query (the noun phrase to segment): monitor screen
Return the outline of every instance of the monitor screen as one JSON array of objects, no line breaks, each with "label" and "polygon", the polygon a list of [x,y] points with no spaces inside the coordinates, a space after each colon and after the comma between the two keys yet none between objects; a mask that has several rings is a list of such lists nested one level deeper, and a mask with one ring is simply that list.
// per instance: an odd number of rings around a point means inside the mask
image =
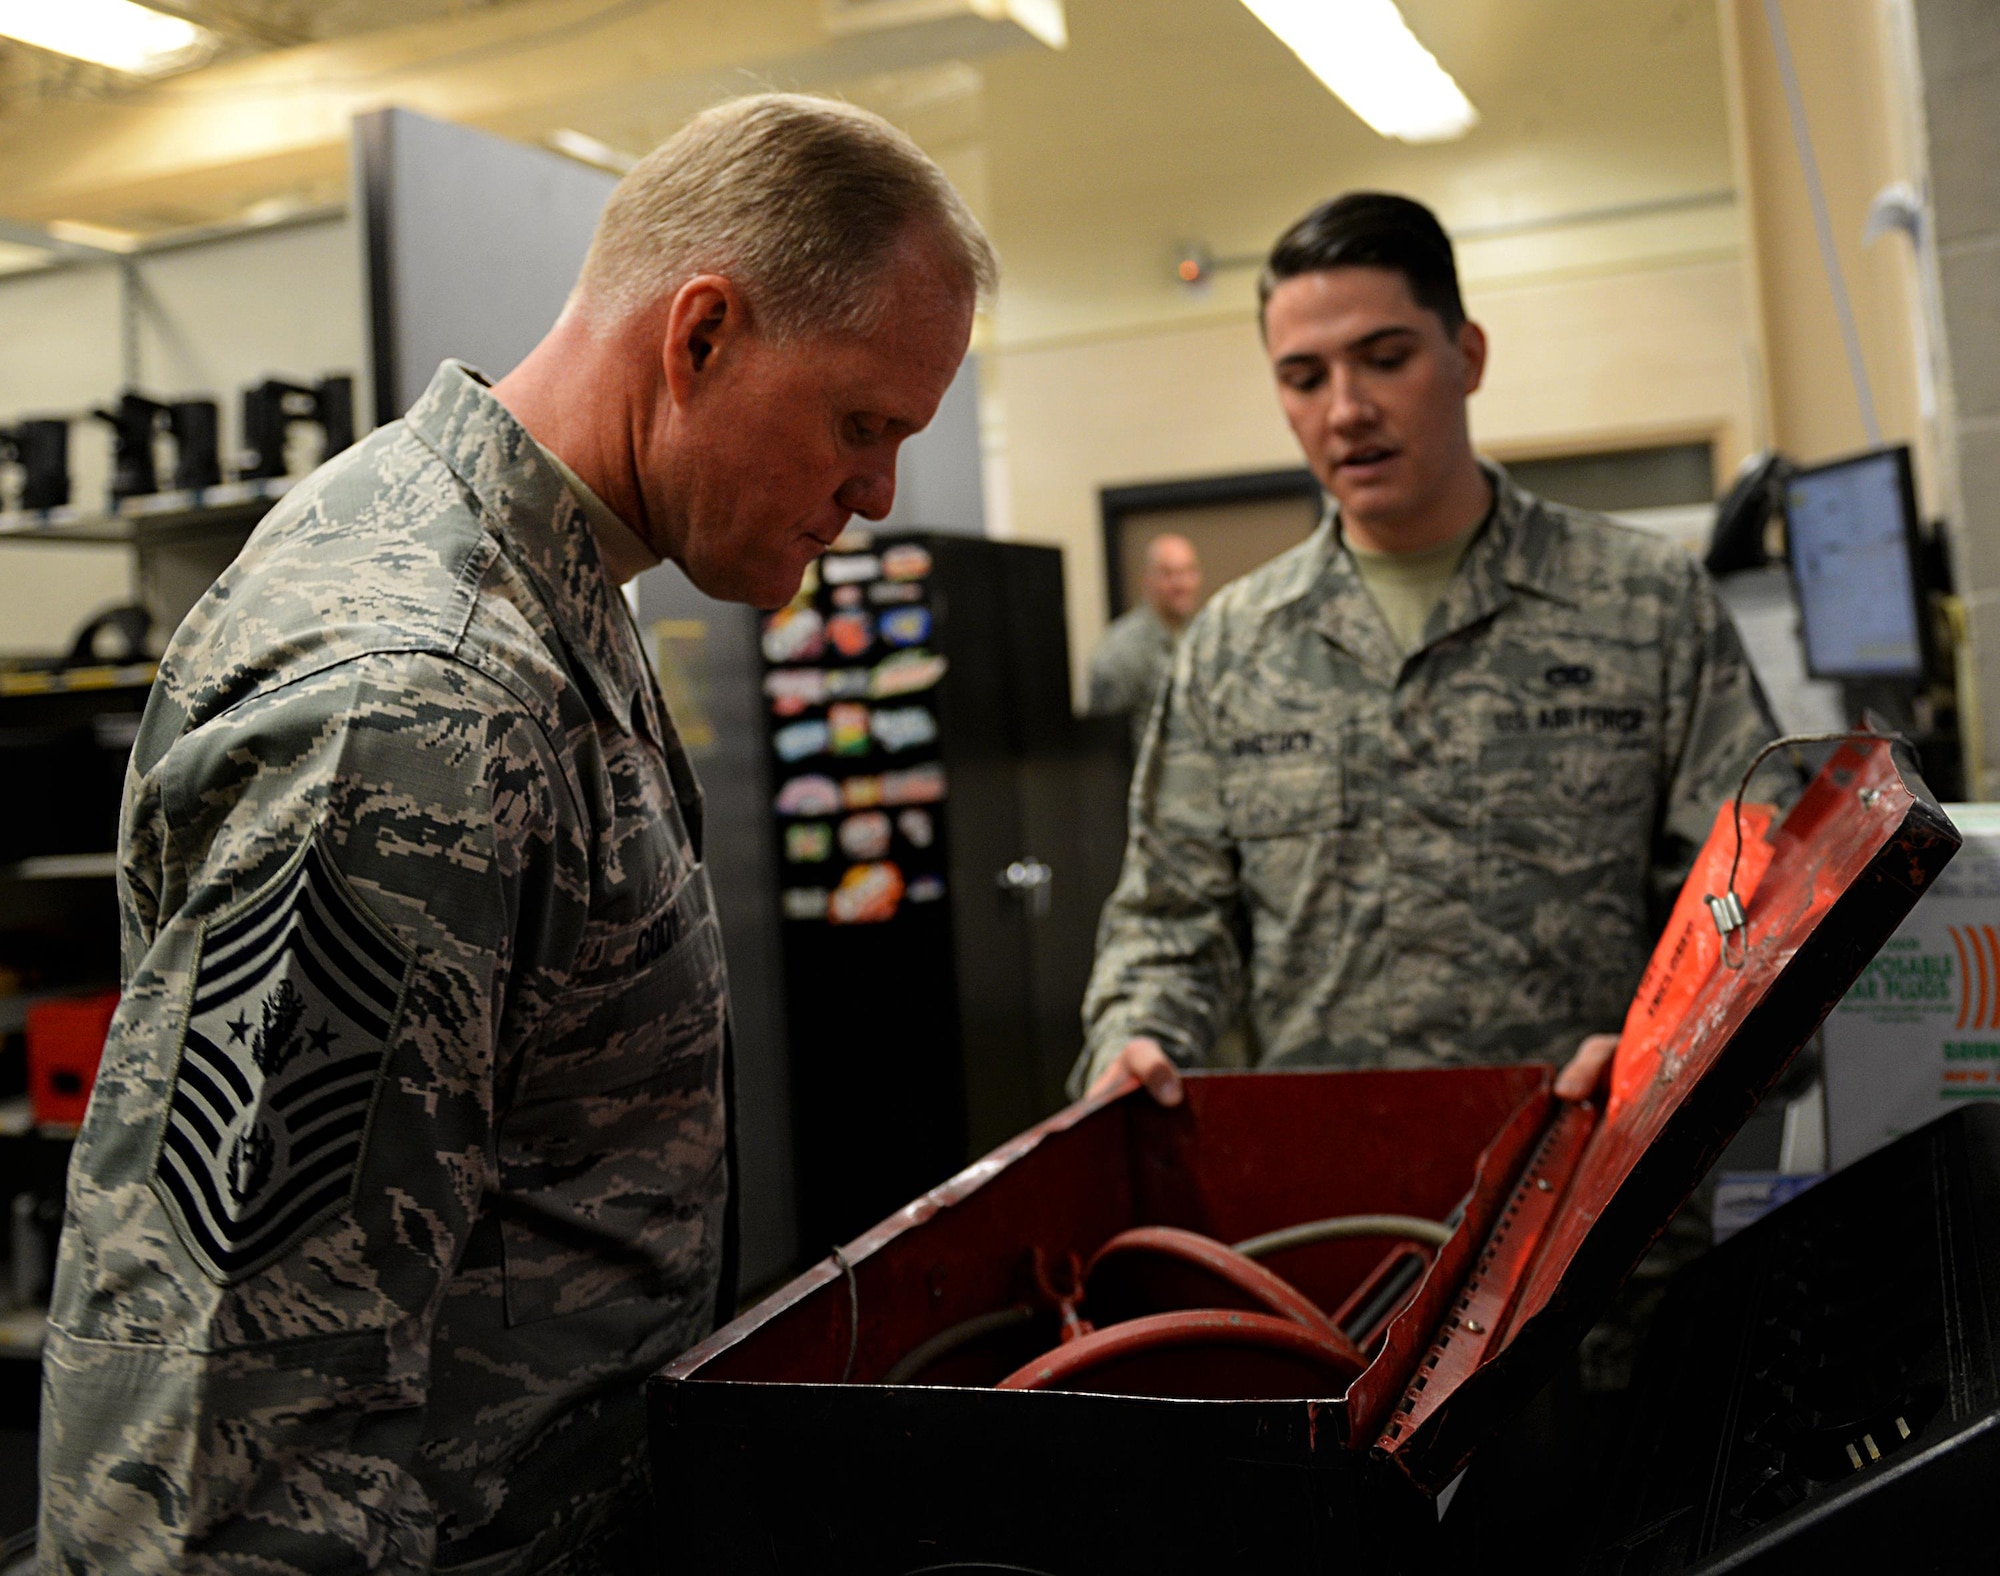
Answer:
[{"label": "monitor screen", "polygon": [[1897,447],[1797,472],[1787,486],[1785,508],[1788,543],[1799,598],[1808,670],[1819,678],[1920,678],[1925,670],[1913,549],[1914,525],[1907,448]]}]

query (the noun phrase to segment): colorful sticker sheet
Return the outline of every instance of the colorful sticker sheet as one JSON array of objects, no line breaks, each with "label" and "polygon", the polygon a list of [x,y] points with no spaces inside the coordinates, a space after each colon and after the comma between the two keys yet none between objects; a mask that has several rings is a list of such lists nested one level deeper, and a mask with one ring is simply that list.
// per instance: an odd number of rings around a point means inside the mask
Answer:
[{"label": "colorful sticker sheet", "polygon": [[778,668],[766,673],[763,688],[774,716],[781,718],[797,717],[806,711],[825,703],[828,693],[828,675],[824,670],[810,668],[798,669]]},{"label": "colorful sticker sheet", "polygon": [[775,800],[778,815],[790,817],[825,816],[838,812],[843,804],[842,786],[829,776],[818,774],[809,774],[788,779],[780,788]]},{"label": "colorful sticker sheet", "polygon": [[763,620],[761,636],[773,753],[786,770],[774,796],[788,881],[781,889],[781,911],[789,921],[842,924],[880,923],[893,918],[903,904],[935,903],[944,896],[942,803],[946,796],[946,770],[934,757],[944,732],[935,692],[950,670],[944,656],[928,648],[939,631],[927,584],[935,566],[928,547],[908,541],[878,547],[867,533],[853,530],[813,566],[793,603]]},{"label": "colorful sticker sheet", "polygon": [[823,820],[790,824],[785,829],[785,857],[794,863],[819,863],[831,857],[834,839],[832,826]]},{"label": "colorful sticker sheet", "polygon": [[774,664],[815,661],[824,652],[826,643],[826,625],[820,614],[813,608],[794,604],[780,610],[766,619],[761,644],[765,659]]},{"label": "colorful sticker sheet", "polygon": [[866,655],[875,642],[876,633],[874,616],[865,611],[855,610],[837,613],[826,624],[827,636],[835,650],[844,657],[857,658]]},{"label": "colorful sticker sheet", "polygon": [[795,762],[827,751],[829,739],[828,724],[823,720],[808,719],[792,723],[778,730],[773,737],[774,749],[782,761]]},{"label": "colorful sticker sheet", "polygon": [[882,563],[875,555],[863,553],[830,553],[820,560],[822,578],[829,586],[839,586],[874,580],[882,574]]},{"label": "colorful sticker sheet", "polygon": [[931,763],[903,771],[886,773],[880,779],[880,803],[891,806],[938,803],[945,797],[946,776],[943,764]]},{"label": "colorful sticker sheet", "polygon": [[918,645],[929,638],[932,627],[932,615],[927,607],[907,605],[881,614],[879,622],[879,633],[884,643],[892,647],[906,647]]},{"label": "colorful sticker sheet", "polygon": [[871,715],[869,707],[857,703],[845,702],[830,706],[827,718],[830,748],[837,754],[846,755],[866,754],[870,748],[871,732]]},{"label": "colorful sticker sheet", "polygon": [[921,692],[938,684],[947,672],[947,661],[944,657],[919,650],[905,650],[886,658],[875,666],[867,676],[867,692],[873,699],[884,699]]},{"label": "colorful sticker sheet", "polygon": [[838,834],[841,850],[848,858],[859,861],[880,860],[889,852],[892,834],[890,817],[882,811],[868,811],[851,815],[840,823]]},{"label": "colorful sticker sheet", "polygon": [[870,732],[881,747],[893,753],[899,753],[933,743],[938,739],[938,726],[932,714],[921,706],[877,707],[869,719]]},{"label": "colorful sticker sheet", "polygon": [[825,920],[828,913],[830,893],[825,887],[796,887],[784,889],[781,894],[781,910],[785,918],[795,920]]},{"label": "colorful sticker sheet", "polygon": [[827,917],[834,924],[878,923],[892,918],[905,890],[904,878],[897,865],[887,862],[872,862],[854,866],[847,871],[831,895]]},{"label": "colorful sticker sheet", "polygon": [[932,554],[919,544],[905,543],[892,547],[881,555],[881,573],[890,581],[907,581],[925,578],[931,573],[933,566]]}]

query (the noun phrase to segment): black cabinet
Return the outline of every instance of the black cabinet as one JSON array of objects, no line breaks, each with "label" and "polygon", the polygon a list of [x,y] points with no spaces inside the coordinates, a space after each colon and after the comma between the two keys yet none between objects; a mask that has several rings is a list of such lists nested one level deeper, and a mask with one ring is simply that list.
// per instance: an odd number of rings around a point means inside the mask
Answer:
[{"label": "black cabinet", "polygon": [[127,759],[154,674],[150,663],[132,666],[0,672],[0,1542],[33,1523],[42,1310],[59,1226],[70,1141],[66,1132],[31,1128],[24,1032],[29,1011],[38,1000],[98,992],[117,984],[118,922],[114,879],[119,806]]},{"label": "black cabinet", "polygon": [[823,560],[798,600],[764,621],[765,691],[776,786],[773,794],[801,1248],[811,1254],[852,1235],[1063,1103],[1063,1081],[1080,1046],[1079,1009],[1099,914],[1123,853],[1125,780],[1121,728],[1072,718],[1060,551],[938,533],[849,540]]},{"label": "black cabinet", "polygon": [[1594,1576],[1656,1576],[1695,1571],[1990,1570],[1996,1544],[1986,1497],[2000,1464],[2000,1241],[1992,1226],[2000,1207],[2000,1109],[1983,1103],[1953,1112],[1827,1179],[1733,1238],[1677,1277],[1643,1351],[1625,1452],[1605,1484]]}]

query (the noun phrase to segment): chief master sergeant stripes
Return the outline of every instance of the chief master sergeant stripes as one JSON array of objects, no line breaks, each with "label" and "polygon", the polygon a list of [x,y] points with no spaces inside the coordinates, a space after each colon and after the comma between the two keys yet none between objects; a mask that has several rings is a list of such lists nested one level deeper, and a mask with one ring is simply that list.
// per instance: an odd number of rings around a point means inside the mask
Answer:
[{"label": "chief master sergeant stripes", "polygon": [[316,839],[308,840],[272,890],[231,923],[203,931],[178,1071],[154,1185],[204,1269],[220,1281],[263,1266],[308,1227],[346,1202],[409,960],[399,944],[375,924]]},{"label": "chief master sergeant stripes", "polygon": [[981,232],[934,164],[887,122],[847,106],[767,94],[703,113],[634,170],[610,199],[569,311],[498,386],[447,362],[414,407],[293,489],[171,641],[130,762],[120,837],[124,991],[74,1160],[45,1356],[39,1561],[44,1572],[362,1573],[595,1576],[673,1568],[660,1527],[705,1508],[648,1476],[643,1379],[708,1331],[733,1300],[724,968],[702,848],[701,796],[616,584],[669,555],[708,594],[778,607],[849,518],[889,512],[898,444],[929,421],[960,363],[994,260]]}]

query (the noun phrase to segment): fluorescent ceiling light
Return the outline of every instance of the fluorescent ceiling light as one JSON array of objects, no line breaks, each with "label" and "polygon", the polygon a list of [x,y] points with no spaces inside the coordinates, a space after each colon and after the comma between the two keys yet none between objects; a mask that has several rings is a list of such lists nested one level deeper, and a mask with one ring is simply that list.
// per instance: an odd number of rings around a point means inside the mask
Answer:
[{"label": "fluorescent ceiling light", "polygon": [[195,62],[214,47],[215,35],[191,22],[126,0],[0,0],[0,36],[135,75],[156,74]]},{"label": "fluorescent ceiling light", "polygon": [[621,175],[631,170],[639,161],[639,156],[572,128],[564,127],[549,133],[545,140],[549,147],[573,159]]},{"label": "fluorescent ceiling light", "polygon": [[134,232],[78,221],[59,219],[47,222],[45,230],[55,240],[99,251],[125,253],[136,251],[142,239]]},{"label": "fluorescent ceiling light", "polygon": [[1446,141],[1463,135],[1479,121],[1476,109],[1451,77],[1411,31],[1393,0],[1243,0],[1244,6],[1285,43],[1320,80],[1378,134],[1410,142]]}]

